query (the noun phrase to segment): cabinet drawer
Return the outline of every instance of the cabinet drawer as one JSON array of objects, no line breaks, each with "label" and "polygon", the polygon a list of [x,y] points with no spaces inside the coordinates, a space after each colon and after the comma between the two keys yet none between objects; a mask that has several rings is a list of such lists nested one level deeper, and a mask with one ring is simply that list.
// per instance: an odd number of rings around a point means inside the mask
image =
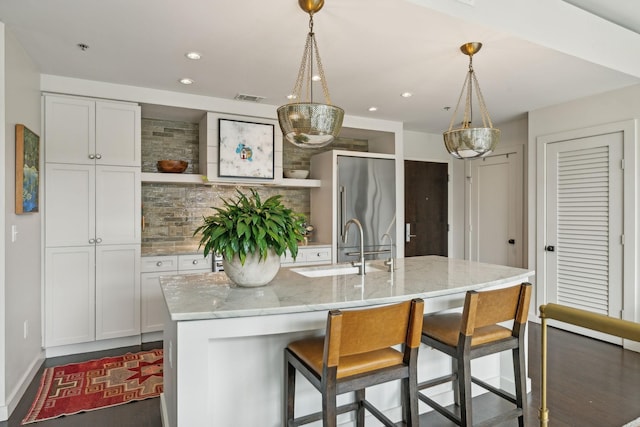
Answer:
[{"label": "cabinet drawer", "polygon": [[177,270],[178,262],[178,256],[149,256],[147,257],[142,257],[141,266],[141,272],[146,273],[156,272],[175,271]]},{"label": "cabinet drawer", "polygon": [[178,255],[178,269],[179,273],[197,270],[207,271],[212,272],[212,256],[210,253],[206,258],[201,254],[196,254],[194,255]]},{"label": "cabinet drawer", "polygon": [[304,250],[303,255],[303,260],[306,262],[331,262],[331,248],[314,248],[311,250]]}]

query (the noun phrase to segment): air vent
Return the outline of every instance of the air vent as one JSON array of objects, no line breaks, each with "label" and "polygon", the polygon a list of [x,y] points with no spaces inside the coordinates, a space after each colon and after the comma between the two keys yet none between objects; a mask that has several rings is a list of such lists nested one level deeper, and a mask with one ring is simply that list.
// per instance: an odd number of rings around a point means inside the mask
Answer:
[{"label": "air vent", "polygon": [[237,94],[234,98],[234,99],[243,101],[254,102],[261,102],[266,97],[252,95],[242,94]]}]

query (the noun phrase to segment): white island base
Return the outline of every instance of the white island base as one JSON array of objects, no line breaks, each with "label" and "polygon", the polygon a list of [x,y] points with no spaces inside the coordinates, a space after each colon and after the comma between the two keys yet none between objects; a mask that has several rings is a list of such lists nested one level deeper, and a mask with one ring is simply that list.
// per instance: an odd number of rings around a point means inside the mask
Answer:
[{"label": "white island base", "polygon": [[[323,334],[329,309],[358,307],[389,303],[419,297],[425,299],[425,313],[461,307],[465,292],[470,289],[495,288],[526,281],[533,271],[436,257],[417,257],[398,261],[398,269],[393,274],[386,272],[369,273],[364,277],[351,275],[311,278],[305,277],[284,268],[269,286],[252,289],[238,288],[229,284],[223,273],[165,277],[161,280],[168,308],[164,333],[165,360],[164,364],[163,425],[167,427],[241,426],[282,427],[284,366],[283,350],[290,341],[312,335]],[[474,375],[492,384],[513,390],[510,353],[473,360]],[[401,420],[399,382],[378,385],[367,390],[367,397],[393,420]],[[440,376],[450,371],[450,359],[438,352],[422,345],[419,355],[419,380]],[[318,411],[321,407],[320,394],[299,375],[296,385],[296,415]],[[453,395],[448,384],[431,392],[443,404],[453,403]],[[343,414],[339,419],[341,425],[351,426],[353,414]],[[348,400],[353,397],[347,393],[340,399]],[[421,404],[421,413],[429,409]],[[501,365],[506,367],[501,375]]]}]

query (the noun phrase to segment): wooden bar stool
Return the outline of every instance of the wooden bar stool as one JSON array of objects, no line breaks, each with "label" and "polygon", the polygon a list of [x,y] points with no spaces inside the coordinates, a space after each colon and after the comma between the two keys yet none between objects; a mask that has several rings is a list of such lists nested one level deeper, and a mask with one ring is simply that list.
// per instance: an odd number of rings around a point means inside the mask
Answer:
[{"label": "wooden bar stool", "polygon": [[[290,343],[285,350],[285,425],[289,427],[322,420],[324,427],[335,427],[337,414],[357,411],[357,426],[363,427],[366,409],[387,427],[396,427],[392,421],[365,399],[365,388],[393,380],[401,379],[403,426],[418,426],[417,371],[417,357],[423,320],[424,304],[420,298],[402,303],[366,309],[339,311],[329,311],[325,336],[305,339]],[[322,395],[322,411],[294,418],[296,370],[300,372]],[[336,396],[348,392],[355,392],[355,402],[336,407]],[[394,350],[394,345],[402,345],[402,351]]]},{"label": "wooden bar stool", "polygon": [[[425,315],[421,339],[423,343],[447,354],[452,358],[453,374],[420,383],[417,389],[422,390],[444,383],[453,382],[459,414],[450,411],[419,391],[419,399],[458,425],[467,427],[472,425],[472,401],[471,386],[472,382],[505,399],[516,405],[514,409],[498,415],[477,425],[492,426],[504,420],[517,417],[520,427],[525,427],[526,382],[525,352],[524,338],[531,294],[531,283],[522,284],[503,289],[479,292],[473,291],[467,292],[462,313],[453,313]],[[476,378],[471,375],[470,365],[471,359],[512,349],[514,375],[516,392],[515,396]],[[513,320],[511,329],[497,324]]]}]

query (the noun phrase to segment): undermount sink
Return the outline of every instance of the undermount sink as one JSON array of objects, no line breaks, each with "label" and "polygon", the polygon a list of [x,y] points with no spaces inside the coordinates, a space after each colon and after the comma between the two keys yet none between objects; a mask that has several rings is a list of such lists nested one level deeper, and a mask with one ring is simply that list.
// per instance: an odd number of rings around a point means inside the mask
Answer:
[{"label": "undermount sink", "polygon": [[[334,264],[330,265],[326,265],[291,268],[291,270],[306,277],[321,277],[341,275],[356,274],[358,273],[358,267],[355,267],[350,264]],[[385,271],[368,264],[366,264],[365,273]]]}]

